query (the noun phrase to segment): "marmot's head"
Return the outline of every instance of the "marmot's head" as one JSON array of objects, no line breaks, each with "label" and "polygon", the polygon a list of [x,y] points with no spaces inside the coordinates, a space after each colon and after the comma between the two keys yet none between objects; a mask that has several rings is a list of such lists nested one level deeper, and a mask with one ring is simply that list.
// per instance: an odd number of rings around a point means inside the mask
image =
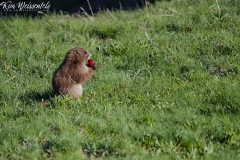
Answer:
[{"label": "marmot's head", "polygon": [[90,59],[92,55],[89,52],[82,48],[76,47],[71,49],[67,52],[67,53],[64,61],[69,63],[71,62],[77,64],[86,64],[89,59]]}]

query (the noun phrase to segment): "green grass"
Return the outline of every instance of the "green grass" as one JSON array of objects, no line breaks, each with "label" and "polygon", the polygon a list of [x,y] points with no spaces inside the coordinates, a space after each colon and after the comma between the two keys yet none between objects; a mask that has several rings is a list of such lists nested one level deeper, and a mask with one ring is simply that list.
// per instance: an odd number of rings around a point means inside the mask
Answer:
[{"label": "green grass", "polygon": [[[93,17],[86,17],[53,14],[35,18],[9,17],[0,19],[0,155],[0,159],[87,159],[91,158],[106,159],[225,159],[240,159],[240,66],[240,6],[237,0],[218,0],[218,6],[215,0],[187,0],[173,1],[160,1],[143,9],[139,9],[132,11],[101,12]],[[54,71],[62,61],[67,51],[76,46],[85,48],[92,53],[93,59],[97,62],[98,68],[93,78],[84,85],[84,95],[79,99],[73,99],[69,97],[57,97],[53,95],[51,84],[51,78]]]}]

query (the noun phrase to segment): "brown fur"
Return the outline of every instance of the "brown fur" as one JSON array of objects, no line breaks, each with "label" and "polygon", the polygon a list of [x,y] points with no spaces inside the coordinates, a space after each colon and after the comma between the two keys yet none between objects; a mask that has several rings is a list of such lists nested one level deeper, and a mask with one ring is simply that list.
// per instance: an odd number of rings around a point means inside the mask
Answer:
[{"label": "brown fur", "polygon": [[70,49],[67,53],[64,60],[58,68],[54,73],[52,79],[52,84],[55,94],[60,95],[67,95],[75,97],[79,97],[82,96],[82,84],[84,83],[91,78],[94,73],[95,69],[96,71],[96,66],[86,66],[88,59],[90,59],[91,55],[89,52],[82,48],[76,47],[77,48]]}]

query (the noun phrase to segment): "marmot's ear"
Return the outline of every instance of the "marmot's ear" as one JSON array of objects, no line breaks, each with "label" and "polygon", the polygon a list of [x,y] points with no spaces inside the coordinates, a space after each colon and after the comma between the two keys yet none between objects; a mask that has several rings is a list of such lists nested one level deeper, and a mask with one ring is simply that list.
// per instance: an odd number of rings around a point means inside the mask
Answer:
[{"label": "marmot's ear", "polygon": [[79,61],[78,59],[79,53],[77,50],[74,50],[74,54],[76,55],[73,55],[73,57],[71,59],[72,62],[75,63]]},{"label": "marmot's ear", "polygon": [[79,54],[78,50],[74,50],[75,54]]}]

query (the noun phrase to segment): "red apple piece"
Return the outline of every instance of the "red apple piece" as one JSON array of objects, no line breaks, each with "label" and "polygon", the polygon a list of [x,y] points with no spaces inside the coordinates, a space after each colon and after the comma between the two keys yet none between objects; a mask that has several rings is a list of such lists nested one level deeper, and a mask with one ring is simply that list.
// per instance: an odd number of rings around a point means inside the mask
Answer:
[{"label": "red apple piece", "polygon": [[93,59],[89,59],[88,62],[88,66],[92,66],[91,67],[95,66],[95,61]]}]

